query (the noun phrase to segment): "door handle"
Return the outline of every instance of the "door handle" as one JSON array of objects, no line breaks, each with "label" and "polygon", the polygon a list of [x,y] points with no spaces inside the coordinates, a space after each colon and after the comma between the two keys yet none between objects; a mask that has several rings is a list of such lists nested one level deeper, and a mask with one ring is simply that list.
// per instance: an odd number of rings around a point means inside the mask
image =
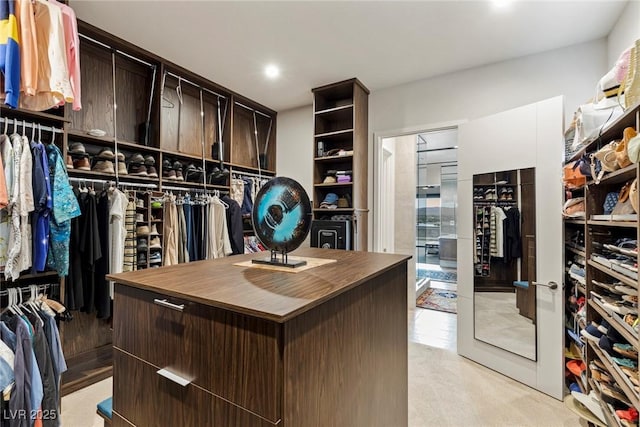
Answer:
[{"label": "door handle", "polygon": [[191,380],[189,380],[176,374],[171,372],[165,368],[166,369],[161,369],[157,371],[157,373],[167,379],[184,387],[191,383]]},{"label": "door handle", "polygon": [[185,306],[184,304],[174,304],[169,302],[165,299],[154,299],[154,303],[158,305],[182,312],[184,310]]},{"label": "door handle", "polygon": [[550,281],[547,283],[532,282],[533,285],[538,286],[542,286],[547,287],[553,290],[554,290],[558,288],[558,284],[554,281]]}]

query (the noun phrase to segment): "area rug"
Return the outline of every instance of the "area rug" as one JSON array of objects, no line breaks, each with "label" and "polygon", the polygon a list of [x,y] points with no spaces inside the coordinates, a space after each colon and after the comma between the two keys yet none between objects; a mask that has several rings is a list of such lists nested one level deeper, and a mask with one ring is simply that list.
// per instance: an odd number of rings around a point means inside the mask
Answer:
[{"label": "area rug", "polygon": [[416,305],[423,308],[452,313],[457,313],[457,292],[438,288],[428,288],[417,298]]},{"label": "area rug", "polygon": [[438,281],[446,282],[457,283],[457,272],[446,272],[433,270],[419,269],[417,271],[417,278],[419,279],[426,278]]}]

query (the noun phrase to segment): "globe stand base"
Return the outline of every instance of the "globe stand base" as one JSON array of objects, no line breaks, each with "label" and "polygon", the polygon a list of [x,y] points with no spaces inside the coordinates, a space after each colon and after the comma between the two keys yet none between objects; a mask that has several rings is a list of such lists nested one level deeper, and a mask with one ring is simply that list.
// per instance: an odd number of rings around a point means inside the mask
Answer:
[{"label": "globe stand base", "polygon": [[278,252],[272,250],[270,258],[266,259],[256,259],[252,260],[252,264],[272,265],[276,266],[294,268],[303,266],[307,264],[307,261],[303,260],[289,260],[287,252],[282,252],[280,260],[278,257]]}]

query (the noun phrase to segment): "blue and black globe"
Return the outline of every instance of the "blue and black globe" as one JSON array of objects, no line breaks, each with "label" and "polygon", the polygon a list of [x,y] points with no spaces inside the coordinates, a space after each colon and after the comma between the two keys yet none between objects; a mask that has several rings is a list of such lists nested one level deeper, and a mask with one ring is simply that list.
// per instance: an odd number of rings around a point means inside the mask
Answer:
[{"label": "blue and black globe", "polygon": [[303,187],[295,180],[285,177],[278,177],[269,181],[261,188],[256,197],[252,214],[253,225],[256,235],[265,247],[273,251],[284,252],[291,252],[301,245],[310,230],[311,220],[311,206],[309,198]]}]

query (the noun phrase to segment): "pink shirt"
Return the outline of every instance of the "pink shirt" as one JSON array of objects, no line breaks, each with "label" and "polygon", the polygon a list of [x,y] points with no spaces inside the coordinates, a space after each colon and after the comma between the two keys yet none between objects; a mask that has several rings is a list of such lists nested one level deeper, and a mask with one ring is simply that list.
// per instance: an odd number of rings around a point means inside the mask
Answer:
[{"label": "pink shirt", "polygon": [[63,16],[63,22],[65,38],[65,42],[69,79],[73,93],[74,98],[73,103],[73,110],[77,111],[81,109],[81,83],[80,60],[80,45],[75,12],[72,8],[55,0],[50,0],[50,3],[54,4],[61,9]]}]

